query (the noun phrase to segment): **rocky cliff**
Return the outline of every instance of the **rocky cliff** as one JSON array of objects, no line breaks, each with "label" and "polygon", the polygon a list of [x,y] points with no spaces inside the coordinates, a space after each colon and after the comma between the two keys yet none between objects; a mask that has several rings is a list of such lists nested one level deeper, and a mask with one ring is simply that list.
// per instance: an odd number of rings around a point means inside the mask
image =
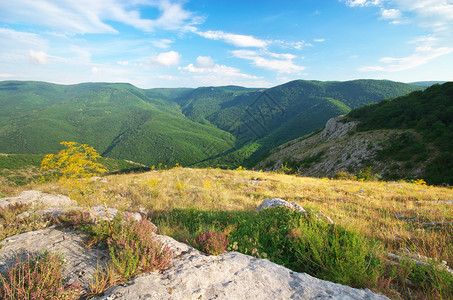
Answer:
[{"label": "rocky cliff", "polygon": [[356,173],[371,166],[374,173],[382,175],[395,174],[408,177],[418,177],[424,173],[424,163],[420,162],[407,168],[403,162],[387,159],[376,159],[379,152],[392,144],[394,138],[406,132],[402,130],[379,130],[360,132],[355,130],[357,122],[347,120],[343,115],[329,120],[322,131],[296,139],[273,149],[268,157],[256,165],[255,169],[272,170],[280,170],[283,164],[291,168],[291,172],[304,176],[325,177],[333,177],[337,171],[341,170]]}]

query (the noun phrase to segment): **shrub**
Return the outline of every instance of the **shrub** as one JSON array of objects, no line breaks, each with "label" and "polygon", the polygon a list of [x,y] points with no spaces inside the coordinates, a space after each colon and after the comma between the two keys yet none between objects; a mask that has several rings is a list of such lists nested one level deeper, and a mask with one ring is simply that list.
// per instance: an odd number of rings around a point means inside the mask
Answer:
[{"label": "shrub", "polygon": [[194,246],[202,251],[211,255],[217,255],[221,254],[227,250],[228,244],[228,237],[224,233],[220,232],[215,232],[212,228],[208,231],[202,232],[196,237],[194,242]]},{"label": "shrub", "polygon": [[134,222],[130,220],[126,220],[122,225],[119,231],[114,231],[112,235],[107,239],[107,243],[112,261],[117,271],[121,274],[124,279],[128,279],[140,273],[155,270],[163,270],[167,268],[171,265],[171,261],[173,254],[168,246],[163,246],[161,242],[157,241],[154,234],[155,227],[149,220],[143,220],[139,222]]},{"label": "shrub", "polygon": [[0,274],[0,299],[12,299],[23,300],[28,299],[32,300],[45,299],[78,299],[81,292],[81,287],[79,283],[65,284],[62,275],[62,256],[54,253],[44,252],[34,258],[30,258],[25,262],[21,262],[19,257],[17,263],[14,267],[10,268],[5,275]]},{"label": "shrub", "polygon": [[340,170],[338,170],[335,174],[333,178],[339,180],[357,180],[357,176],[346,171]]},{"label": "shrub", "polygon": [[105,172],[106,171],[101,164],[96,162],[100,156],[95,149],[85,144],[79,145],[74,142],[60,142],[66,148],[62,150],[57,154],[49,154],[45,156],[41,164],[41,171],[53,171],[51,178],[57,178],[61,181],[71,179],[88,178]]}]

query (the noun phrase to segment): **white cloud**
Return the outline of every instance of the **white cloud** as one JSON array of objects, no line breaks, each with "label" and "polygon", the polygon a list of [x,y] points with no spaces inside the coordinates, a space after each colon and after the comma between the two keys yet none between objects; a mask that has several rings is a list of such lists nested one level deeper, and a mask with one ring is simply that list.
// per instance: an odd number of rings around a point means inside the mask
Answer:
[{"label": "white cloud", "polygon": [[434,47],[428,44],[416,48],[414,53],[406,57],[399,58],[385,57],[381,58],[379,61],[385,65],[372,66],[368,66],[362,67],[357,70],[367,72],[379,71],[390,72],[397,72],[407,70],[423,65],[427,63],[431,60],[446,54],[453,53],[453,47]]},{"label": "white cloud", "polygon": [[379,0],[347,0],[345,1],[347,5],[352,7],[359,6],[375,6],[380,4],[382,2]]},{"label": "white cloud", "polygon": [[211,86],[216,85],[237,85],[261,87],[270,85],[270,83],[262,81],[262,77],[259,77],[243,73],[237,68],[224,65],[215,64],[210,57],[205,57],[199,56],[195,65],[192,63],[184,67],[179,67],[180,72],[189,73],[191,76],[184,76],[191,86],[196,82],[196,86],[205,85]]},{"label": "white cloud", "polygon": [[239,69],[232,67],[227,67],[229,66],[215,64],[214,66],[210,67],[199,67],[192,64],[190,64],[185,67],[181,68],[181,70],[187,71],[191,73],[197,73],[214,74],[226,77],[231,77],[251,79],[256,79],[260,77],[258,77],[243,73],[241,73]]},{"label": "white cloud", "polygon": [[197,67],[204,68],[211,68],[215,66],[215,64],[211,57],[207,56],[198,56],[196,60],[196,63]]},{"label": "white cloud", "polygon": [[49,55],[44,52],[40,51],[38,51],[30,50],[29,53],[29,57],[28,55],[29,61],[30,63],[40,65],[45,65],[49,63],[48,59],[49,57]]},{"label": "white cloud", "polygon": [[262,48],[266,47],[269,43],[269,41],[258,39],[252,36],[247,35],[243,35],[228,33],[221,31],[205,31],[207,32],[194,31],[199,35],[208,39],[217,40],[223,40],[228,43],[238,47],[251,47]]},{"label": "white cloud", "polygon": [[406,56],[397,58],[391,57],[384,57],[379,60],[381,64],[372,66],[367,66],[359,68],[360,71],[370,71],[397,72],[411,69],[423,65],[436,58],[453,52],[453,2],[450,0],[384,0],[380,1],[360,0],[347,0],[346,4],[350,6],[360,6],[375,5],[379,7],[381,14],[380,18],[384,20],[391,20],[391,23],[395,24],[403,22],[413,24],[431,32],[428,37],[422,37],[408,43],[416,45],[412,53]]},{"label": "white cloud", "polygon": [[125,66],[129,65],[129,61],[118,61],[117,64],[124,66]]},{"label": "white cloud", "polygon": [[181,56],[178,52],[174,51],[170,51],[168,52],[164,52],[160,53],[156,56],[151,57],[151,62],[160,65],[167,66],[178,65],[180,60]]},{"label": "white cloud", "polygon": [[157,76],[160,80],[161,79],[172,81],[176,81],[181,79],[180,78],[176,76],[170,75],[159,75]]},{"label": "white cloud", "polygon": [[300,50],[306,47],[312,47],[313,45],[304,41],[292,42],[288,42],[279,40],[275,40],[271,43],[274,44],[279,45],[281,48],[286,49],[293,49]]},{"label": "white cloud", "polygon": [[170,46],[173,42],[172,40],[168,39],[159,39],[161,40],[156,40],[151,42],[153,46],[157,47],[158,48],[166,49],[170,47]]},{"label": "white cloud", "polygon": [[223,76],[229,78],[256,79],[258,79],[258,77],[243,73],[241,73],[239,69],[233,67],[229,67],[224,65],[215,64],[211,57],[207,56],[199,56],[196,60],[196,65],[190,64],[185,67],[179,68],[180,70],[185,71],[192,73],[208,74],[210,75]]},{"label": "white cloud", "polygon": [[[173,2],[169,0],[130,1],[114,0],[100,0],[96,1],[88,0],[61,0],[57,1],[51,0],[15,0],[13,1],[0,1],[0,18],[4,22],[19,22],[32,25],[43,26],[55,30],[71,34],[98,33],[117,33],[117,29],[105,22],[110,21],[120,22],[143,31],[149,32],[159,28],[167,30],[194,30],[193,25],[199,23],[203,20],[195,16],[192,12],[185,10],[180,2]],[[155,19],[148,19],[142,18],[139,9],[143,6],[153,7],[159,11],[159,16]]]},{"label": "white cloud", "polygon": [[324,38],[320,38],[318,39],[314,39],[314,43],[315,42],[321,43],[325,41],[325,39]]},{"label": "white cloud", "polygon": [[10,29],[6,28],[0,28],[0,43],[3,49],[12,49],[16,50],[19,48],[24,48],[43,49],[47,48],[47,41],[42,38],[38,35],[31,33],[23,32]]},{"label": "white cloud", "polygon": [[[279,73],[288,73],[286,74],[294,73],[298,73],[306,68],[303,66],[296,65],[293,61],[297,56],[290,54],[281,54],[266,52],[259,52],[247,50],[236,50],[232,51],[233,55],[239,58],[250,60],[255,66],[263,68],[269,70],[277,71]],[[273,58],[266,58],[262,56],[267,56]]]},{"label": "white cloud", "polygon": [[381,12],[381,18],[384,19],[399,19],[402,15],[401,11],[397,9],[382,9]]}]

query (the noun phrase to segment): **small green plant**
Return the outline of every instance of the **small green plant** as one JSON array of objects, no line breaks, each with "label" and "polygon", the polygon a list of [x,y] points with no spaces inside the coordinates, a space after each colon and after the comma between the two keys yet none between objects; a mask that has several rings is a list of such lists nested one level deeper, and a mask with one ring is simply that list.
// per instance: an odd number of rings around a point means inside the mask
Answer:
[{"label": "small green plant", "polygon": [[357,176],[346,171],[342,170],[338,170],[335,174],[333,178],[339,180],[357,180]]},{"label": "small green plant", "polygon": [[8,270],[6,274],[0,274],[0,299],[23,300],[56,299],[66,299],[64,300],[78,299],[81,292],[81,286],[78,282],[71,284],[65,284],[62,275],[62,271],[63,259],[61,255],[48,252],[44,252],[33,258],[28,257],[27,261],[23,262],[18,258],[16,265]]},{"label": "small green plant", "polygon": [[290,174],[294,171],[293,170],[289,165],[288,167],[288,162],[283,162],[285,163],[282,163],[280,167],[277,171],[277,173],[286,174]]},{"label": "small green plant", "polygon": [[215,232],[213,228],[208,231],[202,232],[196,237],[194,241],[195,247],[208,254],[213,255],[217,255],[221,254],[227,250],[228,246],[228,237],[224,233],[220,232]]},{"label": "small green plant", "polygon": [[124,279],[128,279],[140,273],[155,270],[163,270],[169,267],[171,263],[172,255],[171,251],[168,246],[164,246],[154,238],[155,227],[149,220],[143,220],[139,222],[134,222],[130,220],[126,220],[122,225],[119,231],[115,231],[107,240],[109,250],[112,261],[117,271]]}]

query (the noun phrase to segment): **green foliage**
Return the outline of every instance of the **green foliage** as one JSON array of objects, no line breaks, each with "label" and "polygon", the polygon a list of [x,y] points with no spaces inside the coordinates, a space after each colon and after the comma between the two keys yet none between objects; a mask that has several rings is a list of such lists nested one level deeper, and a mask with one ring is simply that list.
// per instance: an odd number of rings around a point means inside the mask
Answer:
[{"label": "green foliage", "polygon": [[201,211],[192,209],[184,210],[174,210],[167,212],[154,212],[151,219],[161,227],[172,225],[186,230],[191,234],[196,236],[206,228],[210,228],[214,223],[217,228],[217,232],[229,232],[229,249],[234,250],[257,257],[265,257],[272,261],[297,271],[307,272],[314,276],[345,284],[362,287],[380,273],[380,262],[377,257],[379,250],[376,243],[368,240],[356,233],[348,231],[337,226],[324,223],[313,218],[285,208],[276,208],[259,212],[239,211],[235,212],[217,211]]},{"label": "green foliage", "polygon": [[328,119],[348,112],[352,108],[385,98],[404,94],[419,88],[411,85],[386,81],[365,81],[343,82],[294,81],[280,86],[265,90],[268,95],[263,98],[263,90],[251,89],[236,86],[216,87],[207,87],[195,89],[157,89],[143,90],[128,84],[90,83],[64,86],[39,82],[24,82],[12,81],[0,82],[0,141],[0,152],[30,154],[57,153],[61,140],[70,140],[91,145],[104,157],[127,159],[151,166],[160,163],[172,165],[178,162],[185,166],[199,163],[203,165],[233,167],[246,163],[252,165],[266,155],[268,150],[282,143],[310,132],[323,126]]},{"label": "green foliage", "polygon": [[65,284],[62,274],[63,257],[58,254],[48,252],[44,252],[35,257],[28,257],[27,261],[23,262],[18,257],[16,265],[8,270],[6,274],[0,274],[0,299],[23,300],[28,299],[32,300],[47,299],[63,299],[67,300],[74,299],[79,299],[81,292],[81,285],[77,282],[70,284]]},{"label": "green foliage", "polygon": [[126,223],[123,223],[119,230],[115,230],[107,240],[110,256],[117,271],[126,280],[140,273],[156,270],[162,271],[171,265],[172,254],[169,246],[162,246],[161,242],[157,241],[154,234],[155,230],[154,225],[146,219],[139,222],[132,222],[126,219]]},{"label": "green foliage", "polygon": [[335,174],[333,178],[339,180],[357,180],[357,176],[346,171],[342,170],[338,170]]},{"label": "green foliage", "polygon": [[388,158],[391,158],[398,161],[410,161],[416,156],[426,157],[426,145],[422,142],[417,139],[411,132],[406,132],[399,135],[395,134],[390,137],[391,144],[387,147],[382,150],[378,151],[376,159],[380,160],[384,160]]},{"label": "green foliage", "polygon": [[132,217],[128,217],[126,213],[122,213],[118,212],[112,220],[102,220],[97,223],[93,223],[87,218],[83,218],[79,214],[75,214],[75,219],[72,215],[64,217],[67,219],[79,229],[89,234],[91,238],[91,244],[97,243],[102,246],[107,246],[115,272],[120,276],[122,280],[127,280],[141,273],[156,270],[164,270],[170,266],[173,255],[168,246],[163,246],[155,237],[156,228],[150,221],[144,220],[137,222]]},{"label": "green foliage", "polygon": [[453,152],[451,148],[453,137],[453,82],[448,82],[442,85],[436,84],[428,88],[424,92],[419,91],[413,92],[405,96],[390,100],[384,100],[377,104],[365,106],[350,112],[348,116],[359,120],[358,130],[393,129],[414,129],[422,136],[422,140],[418,140],[414,135],[407,133],[395,139],[390,147],[383,150],[378,158],[389,156],[401,161],[418,160],[425,160],[427,156],[426,151],[428,145],[434,146],[440,154],[427,164],[425,179],[431,184],[453,184],[453,163]]}]

